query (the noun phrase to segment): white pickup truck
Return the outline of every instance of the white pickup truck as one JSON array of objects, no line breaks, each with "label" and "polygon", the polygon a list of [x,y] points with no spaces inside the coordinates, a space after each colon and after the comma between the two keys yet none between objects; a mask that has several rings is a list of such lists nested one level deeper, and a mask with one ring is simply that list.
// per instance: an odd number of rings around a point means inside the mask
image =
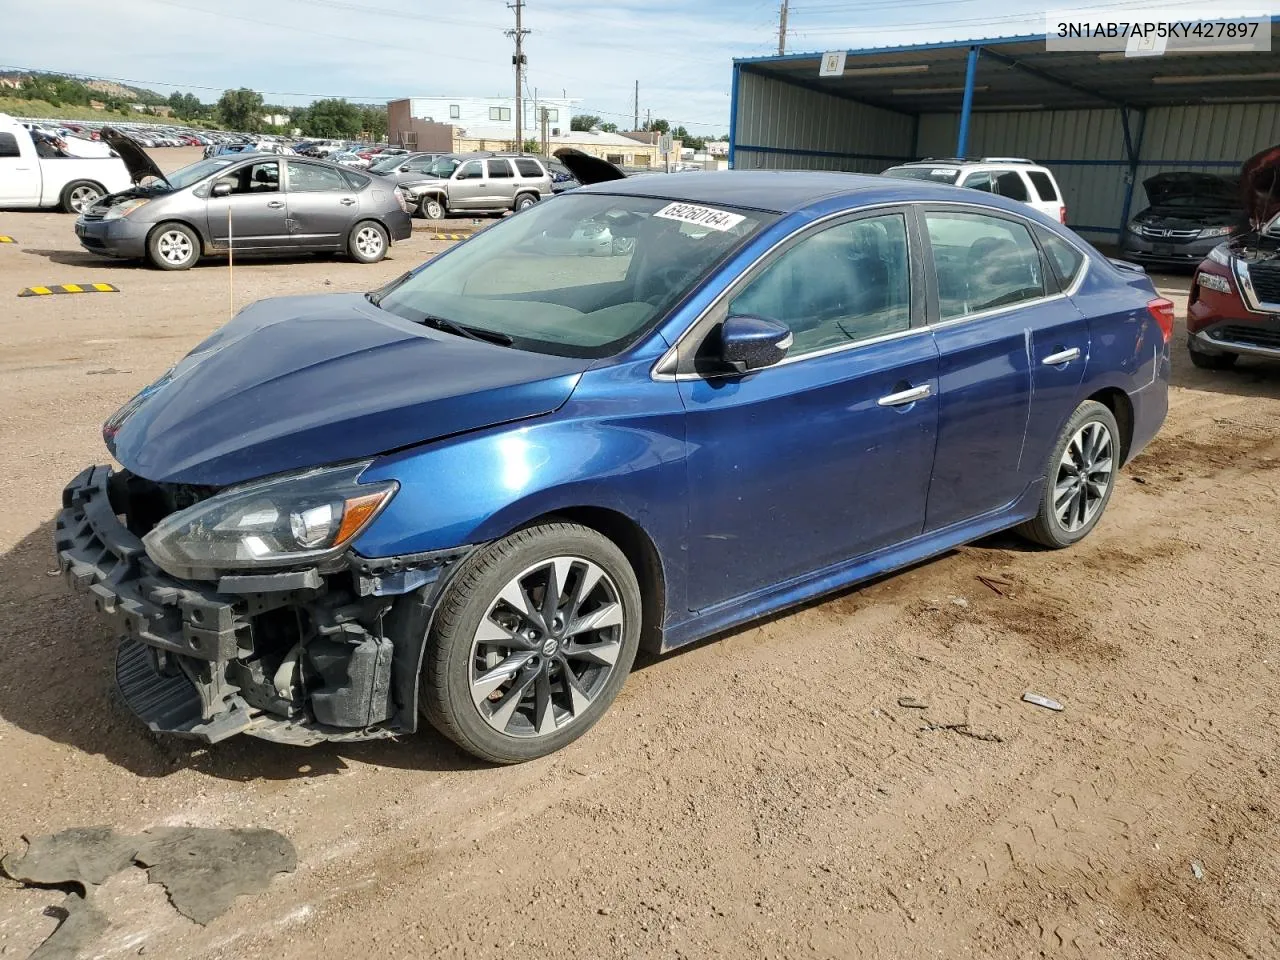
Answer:
[{"label": "white pickup truck", "polygon": [[67,156],[42,156],[27,129],[8,115],[0,114],[0,208],[60,207],[64,211],[79,214],[105,195],[127,189],[133,184],[127,169],[120,157],[83,158]]}]

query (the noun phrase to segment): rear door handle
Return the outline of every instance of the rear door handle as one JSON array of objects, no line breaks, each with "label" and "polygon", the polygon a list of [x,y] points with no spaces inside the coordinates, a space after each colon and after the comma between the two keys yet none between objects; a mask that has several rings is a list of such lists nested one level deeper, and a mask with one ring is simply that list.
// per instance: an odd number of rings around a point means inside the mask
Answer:
[{"label": "rear door handle", "polygon": [[930,384],[923,385],[881,397],[877,402],[882,407],[907,405],[928,397],[932,393]]},{"label": "rear door handle", "polygon": [[1077,359],[1081,356],[1081,352],[1079,348],[1070,348],[1048,355],[1042,359],[1042,365],[1051,366],[1063,365]]},{"label": "rear door handle", "polygon": [[347,197],[340,200],[340,203],[344,205],[349,206],[355,203],[355,199]]},{"label": "rear door handle", "polygon": [[276,209],[283,208],[285,205],[284,201],[275,200],[268,202],[267,207],[272,209]]}]

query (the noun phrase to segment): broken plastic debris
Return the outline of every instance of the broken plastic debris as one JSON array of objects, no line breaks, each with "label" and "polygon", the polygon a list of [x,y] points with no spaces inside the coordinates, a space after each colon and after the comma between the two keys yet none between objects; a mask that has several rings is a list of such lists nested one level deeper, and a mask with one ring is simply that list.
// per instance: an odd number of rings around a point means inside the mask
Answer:
[{"label": "broken plastic debris", "polygon": [[1021,699],[1025,702],[1055,711],[1060,711],[1064,710],[1063,704],[1053,699],[1029,691],[1024,693]]},{"label": "broken plastic debris", "polygon": [[76,883],[84,887],[99,884],[130,865],[138,848],[138,839],[117,833],[113,828],[101,826],[68,829],[52,835],[33,838],[25,837],[29,846],[24,854],[11,854],[0,860],[0,867],[11,878],[21,883],[46,886]]},{"label": "broken plastic debris", "polygon": [[928,708],[928,704],[922,700],[909,696],[898,697],[897,702],[899,706],[904,708],[924,710]]},{"label": "broken plastic debris", "polygon": [[75,960],[86,955],[91,943],[107,930],[109,923],[106,917],[89,901],[87,888],[85,894],[69,893],[60,906],[46,908],[46,914],[60,917],[61,921],[56,929],[29,955],[28,960]]},{"label": "broken plastic debris", "polygon": [[1196,880],[1202,880],[1204,876],[1204,872],[1201,864],[1197,861],[1192,861],[1190,865],[1193,875]]}]

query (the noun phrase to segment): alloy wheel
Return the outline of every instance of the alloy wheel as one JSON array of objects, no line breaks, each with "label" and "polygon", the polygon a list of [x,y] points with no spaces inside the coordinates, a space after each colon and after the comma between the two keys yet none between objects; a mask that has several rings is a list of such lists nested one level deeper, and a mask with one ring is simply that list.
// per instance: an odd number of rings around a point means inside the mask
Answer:
[{"label": "alloy wheel", "polygon": [[508,582],[489,605],[475,633],[470,650],[469,685],[476,709],[489,726],[507,736],[530,738],[549,735],[581,718],[606,686],[623,648],[624,612],[617,585],[599,565],[582,557],[558,556],[529,567]]},{"label": "alloy wheel", "polygon": [[182,231],[170,230],[161,235],[157,244],[160,257],[167,263],[177,266],[185,263],[192,257],[194,249],[191,239]]},{"label": "alloy wheel", "polygon": [[382,234],[375,228],[371,226],[366,226],[357,233],[356,240],[356,247],[362,256],[373,258],[378,256],[382,251],[384,244]]},{"label": "alloy wheel", "polygon": [[1114,442],[1110,431],[1105,424],[1095,420],[1084,424],[1074,435],[1064,451],[1055,480],[1054,507],[1056,517],[1063,530],[1073,533],[1087,525],[1095,518],[1105,501],[1114,473]]},{"label": "alloy wheel", "polygon": [[96,188],[88,185],[81,185],[72,190],[69,197],[69,204],[73,212],[79,214],[90,208],[102,195]]}]

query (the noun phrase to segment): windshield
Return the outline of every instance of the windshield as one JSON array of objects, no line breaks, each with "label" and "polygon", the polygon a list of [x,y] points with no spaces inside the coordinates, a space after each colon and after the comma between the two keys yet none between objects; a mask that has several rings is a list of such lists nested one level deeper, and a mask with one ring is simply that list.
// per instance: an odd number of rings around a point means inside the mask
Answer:
[{"label": "windshield", "polygon": [[953,184],[957,181],[960,172],[958,169],[950,168],[922,166],[901,166],[887,169],[882,175],[898,178],[924,180],[949,184]]},{"label": "windshield", "polygon": [[401,165],[408,161],[409,155],[391,155],[379,159],[371,165],[369,169],[373,172],[388,172],[396,169]]},{"label": "windshield", "polygon": [[442,318],[457,325],[509,338],[515,348],[578,357],[604,357],[618,352],[653,326],[732,250],[777,218],[772,214],[647,198],[574,193],[543,202],[474,236],[449,254],[428,263],[378,301],[382,308],[414,322]]},{"label": "windshield", "polygon": [[451,156],[446,156],[440,158],[433,162],[427,170],[428,174],[435,177],[446,179],[452,176],[453,171],[462,163],[461,159]]},{"label": "windshield", "polygon": [[235,156],[225,156],[201,160],[166,175],[167,182],[176,190],[189,186],[209,176],[236,161]]}]

